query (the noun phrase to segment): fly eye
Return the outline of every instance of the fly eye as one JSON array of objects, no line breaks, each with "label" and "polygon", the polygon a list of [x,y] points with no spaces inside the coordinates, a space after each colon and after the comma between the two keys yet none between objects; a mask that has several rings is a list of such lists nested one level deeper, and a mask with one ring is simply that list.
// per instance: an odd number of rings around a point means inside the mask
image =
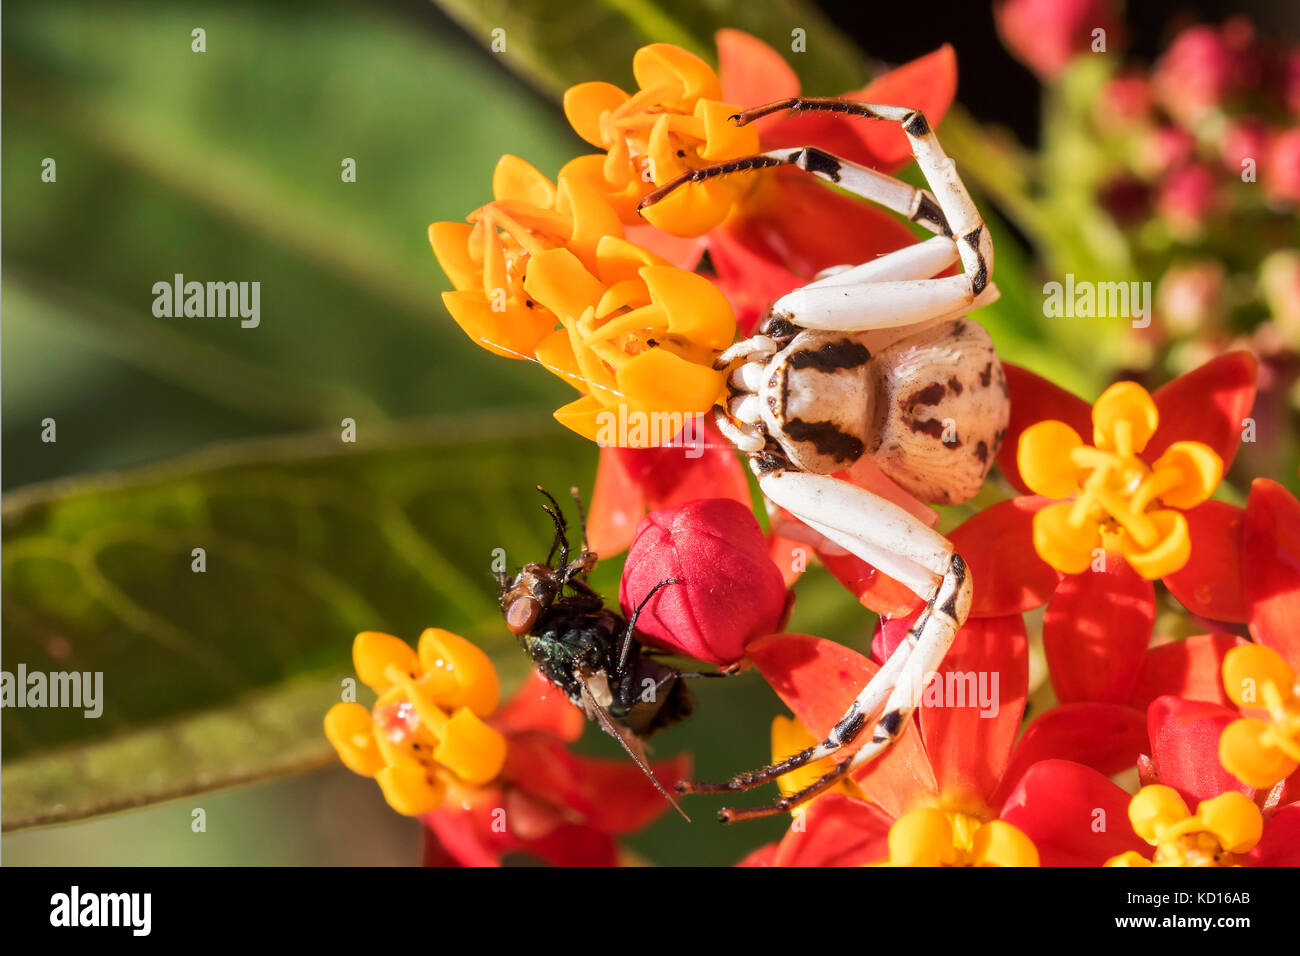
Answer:
[{"label": "fly eye", "polygon": [[541,610],[540,603],[533,597],[521,597],[512,601],[506,610],[505,616],[508,629],[518,637],[530,633]]}]

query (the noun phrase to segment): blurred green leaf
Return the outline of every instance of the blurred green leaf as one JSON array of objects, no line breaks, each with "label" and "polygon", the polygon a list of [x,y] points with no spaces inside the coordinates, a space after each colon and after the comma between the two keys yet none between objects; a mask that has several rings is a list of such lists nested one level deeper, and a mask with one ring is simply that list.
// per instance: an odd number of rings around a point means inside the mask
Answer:
[{"label": "blurred green leaf", "polygon": [[[550,543],[549,523],[538,506],[536,483],[567,490],[576,475],[594,474],[592,446],[553,429],[547,421],[458,421],[453,425],[432,423],[382,436],[362,430],[356,446],[333,436],[222,448],[176,463],[117,476],[52,483],[7,496],[4,507],[3,658],[5,670],[103,672],[103,716],[88,720],[78,708],[7,709],[3,726],[5,824],[65,818],[316,764],[327,757],[319,722],[350,670],[350,637],[361,629],[385,630],[412,640],[427,626],[443,626],[478,640],[499,662],[506,677],[521,675],[527,665],[501,621],[489,568],[496,547],[513,566],[538,558]],[[205,549],[206,572],[192,571],[193,548]]]},{"label": "blurred green leaf", "polygon": [[[434,0],[481,42],[495,51],[544,90],[557,97],[567,86],[586,80],[605,80],[627,88],[634,86],[631,69],[632,56],[639,47],[654,42],[673,43],[715,62],[713,33],[722,28],[740,29],[755,35],[786,55],[805,83],[806,90],[816,95],[832,95],[861,86],[871,74],[861,54],[813,5],[795,0],[766,0],[762,3],[718,2],[701,3],[696,0],[597,0],[581,4],[556,0]],[[795,30],[801,31],[804,52],[793,52]]]},{"label": "blurred green leaf", "polygon": [[[8,9],[4,34],[4,283],[23,292],[5,305],[5,425],[28,426],[68,408],[98,410],[96,424],[72,447],[41,449],[34,428],[6,428],[7,485],[45,476],[164,458],[216,440],[335,425],[344,414],[366,422],[523,405],[546,410],[567,401],[570,389],[537,369],[501,361],[469,343],[442,308],[439,294],[447,285],[425,237],[430,221],[461,218],[489,195],[493,164],[507,148],[552,173],[578,146],[556,109],[452,30],[432,31],[373,5],[345,2],[262,4],[225,0],[196,10],[161,2],[54,0]],[[243,330],[237,320],[153,317],[153,284],[178,273],[195,280],[261,281],[261,325]],[[207,53],[192,53],[190,32],[199,23],[207,30]],[[75,374],[88,347],[99,355],[93,375]],[[342,159],[356,159],[357,182],[341,181]],[[57,182],[40,180],[45,156],[57,161]],[[172,409],[185,411],[186,429],[167,418]],[[9,326],[37,331],[13,339]]]}]

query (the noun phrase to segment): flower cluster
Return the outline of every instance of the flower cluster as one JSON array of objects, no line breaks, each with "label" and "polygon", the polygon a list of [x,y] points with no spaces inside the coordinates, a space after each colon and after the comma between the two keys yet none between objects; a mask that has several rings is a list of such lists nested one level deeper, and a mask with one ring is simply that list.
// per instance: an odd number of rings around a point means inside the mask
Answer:
[{"label": "flower cluster", "polygon": [[[1011,411],[994,478],[963,510],[930,508],[865,460],[833,477],[868,490],[950,539],[972,579],[971,612],[887,749],[793,809],[787,833],[743,858],[742,865],[1045,866],[1294,866],[1300,858],[1300,503],[1286,486],[1263,477],[1233,485],[1268,373],[1258,357],[1219,341],[1212,356],[1175,377],[1108,375],[1087,401],[1023,367],[1003,362]],[[769,502],[757,508],[741,462],[712,425],[641,442],[601,431],[610,414],[703,414],[724,389],[713,360],[773,299],[831,266],[866,261],[912,241],[910,231],[867,205],[785,168],[695,182],[638,216],[640,200],[694,168],[784,146],[815,145],[876,169],[896,169],[911,156],[904,137],[881,123],[839,124],[811,115],[732,122],[744,110],[801,93],[781,55],[746,33],[718,34],[718,68],[677,47],[652,43],[634,56],[635,91],[596,81],[569,89],[563,111],[576,132],[600,152],[571,160],[553,182],[518,158],[504,157],[493,179],[493,199],[461,224],[435,223],[429,237],[453,286],[446,307],[472,339],[503,356],[534,359],[582,393],[555,417],[602,446],[586,533],[603,560],[627,550],[618,597],[649,657],[666,653],[761,677],[791,712],[769,726],[774,767],[841,732],[846,712],[927,613],[917,595]],[[326,733],[349,768],[375,779],[395,810],[425,820],[431,860],[492,864],[516,850],[557,863],[615,863],[617,836],[644,826],[667,807],[631,763],[605,766],[570,752],[585,717],[536,675],[499,711],[496,670],[482,652],[458,636],[430,629],[415,650],[391,636],[365,632],[353,646],[357,674],[378,696],[372,707],[341,702],[326,717]],[[1295,97],[1260,77],[1279,57],[1237,24],[1183,32],[1152,71],[1122,73],[1110,62],[1093,79],[1111,116],[1096,139],[1101,173],[1086,186],[1115,199],[1121,176],[1136,180],[1160,213],[1139,229],[1112,203],[1113,223],[1141,253],[1146,242],[1194,244],[1219,227],[1215,203],[1197,199],[1211,143],[1233,159],[1244,149],[1273,155],[1294,123]],[[1085,83],[1096,28],[1122,42],[1113,6],[1100,0],[1005,0],[995,6],[1003,39],[1051,85]],[[801,574],[818,562],[879,619],[867,654],[825,637],[788,631]],[[936,123],[952,102],[956,63],[946,46],[848,95],[920,108]],[[1207,274],[1167,261],[1165,316],[1207,310]],[[1293,310],[1300,260],[1279,252],[1259,267],[1269,301]],[[798,795],[867,741],[777,776],[781,794]],[[1267,172],[1261,222],[1295,199],[1277,165]],[[671,786],[687,769],[682,760],[655,765],[656,778]],[[1278,127],[1262,133],[1249,109]]]}]

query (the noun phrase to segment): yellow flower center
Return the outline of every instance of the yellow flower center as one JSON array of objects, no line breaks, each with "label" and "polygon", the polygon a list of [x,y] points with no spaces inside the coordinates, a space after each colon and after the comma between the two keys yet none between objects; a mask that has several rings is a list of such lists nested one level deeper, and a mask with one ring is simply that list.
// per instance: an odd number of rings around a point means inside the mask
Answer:
[{"label": "yellow flower center", "polygon": [[1039,865],[1038,852],[1032,841],[1019,829],[1004,821],[984,818],[965,812],[926,807],[908,812],[891,827],[888,838],[890,866],[1008,866],[1035,867]]},{"label": "yellow flower center", "polygon": [[406,815],[420,815],[439,807],[450,787],[480,787],[497,777],[505,763],[506,739],[481,719],[494,712],[499,696],[498,674],[482,650],[458,635],[431,627],[421,636],[418,653],[395,636],[365,631],[354,641],[353,656],[358,676],[380,696],[371,711],[352,701],[335,704],[325,717],[325,733],[345,764],[356,773],[375,778],[391,807]]},{"label": "yellow flower center", "polygon": [[1149,784],[1130,800],[1129,817],[1135,833],[1155,849],[1151,860],[1131,851],[1108,860],[1105,866],[1236,866],[1240,856],[1252,850],[1262,836],[1263,820],[1258,807],[1241,792],[1231,791],[1200,803],[1195,814],[1191,814],[1182,798],[1171,787]]},{"label": "yellow flower center", "polygon": [[1245,784],[1261,789],[1270,788],[1300,768],[1300,691],[1295,672],[1276,651],[1257,645],[1244,645],[1231,650],[1224,658],[1223,675],[1225,691],[1231,700],[1244,709],[1262,711],[1267,719],[1252,716],[1237,720],[1226,727],[1220,739],[1219,754],[1222,765]]},{"label": "yellow flower center", "polygon": [[1109,387],[1093,406],[1094,444],[1090,446],[1067,424],[1053,419],[1039,422],[1022,432],[1017,458],[1024,482],[1039,495],[1065,500],[1039,510],[1034,519],[1034,544],[1041,558],[1064,573],[1080,573],[1090,566],[1098,548],[1115,549],[1143,576],[1153,580],[1183,568],[1190,556],[1191,543],[1186,520],[1179,510],[1193,507],[1210,497],[1222,475],[1222,463],[1217,453],[1202,443],[1191,441],[1174,442],[1151,466],[1138,457],[1156,431],[1159,413],[1149,394],[1140,386],[1126,381]]}]

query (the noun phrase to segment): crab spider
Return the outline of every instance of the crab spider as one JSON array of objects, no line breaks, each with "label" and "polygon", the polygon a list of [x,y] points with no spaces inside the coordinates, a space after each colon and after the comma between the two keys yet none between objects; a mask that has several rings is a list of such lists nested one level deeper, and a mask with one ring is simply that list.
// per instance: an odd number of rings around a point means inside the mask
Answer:
[{"label": "crab spider", "polygon": [[[738,126],[783,109],[823,110],[901,123],[930,191],[811,147],[783,148],[689,172],[645,197],[643,208],[688,183],[767,167],[794,166],[918,222],[936,236],[866,263],[832,268],[772,303],[756,334],[721,353],[716,367],[728,371],[728,401],[715,413],[721,430],[748,458],[770,507],[784,508],[813,531],[905,585],[925,602],[914,626],[823,741],[787,759],[717,784],[683,781],[678,788],[686,793],[746,791],[814,761],[857,748],[814,784],[769,806],[721,810],[720,819],[730,821],[788,812],[884,752],[901,733],[921,699],[926,677],[939,667],[970,610],[972,579],[949,540],[891,501],[833,476],[864,457],[921,500],[947,504],[967,500],[978,491],[999,449],[1010,415],[1005,379],[988,333],[966,315],[999,295],[991,280],[994,250],[982,218],[923,114],[911,109],[846,100],[795,98],[732,116]],[[959,262],[961,273],[936,277]]]}]

